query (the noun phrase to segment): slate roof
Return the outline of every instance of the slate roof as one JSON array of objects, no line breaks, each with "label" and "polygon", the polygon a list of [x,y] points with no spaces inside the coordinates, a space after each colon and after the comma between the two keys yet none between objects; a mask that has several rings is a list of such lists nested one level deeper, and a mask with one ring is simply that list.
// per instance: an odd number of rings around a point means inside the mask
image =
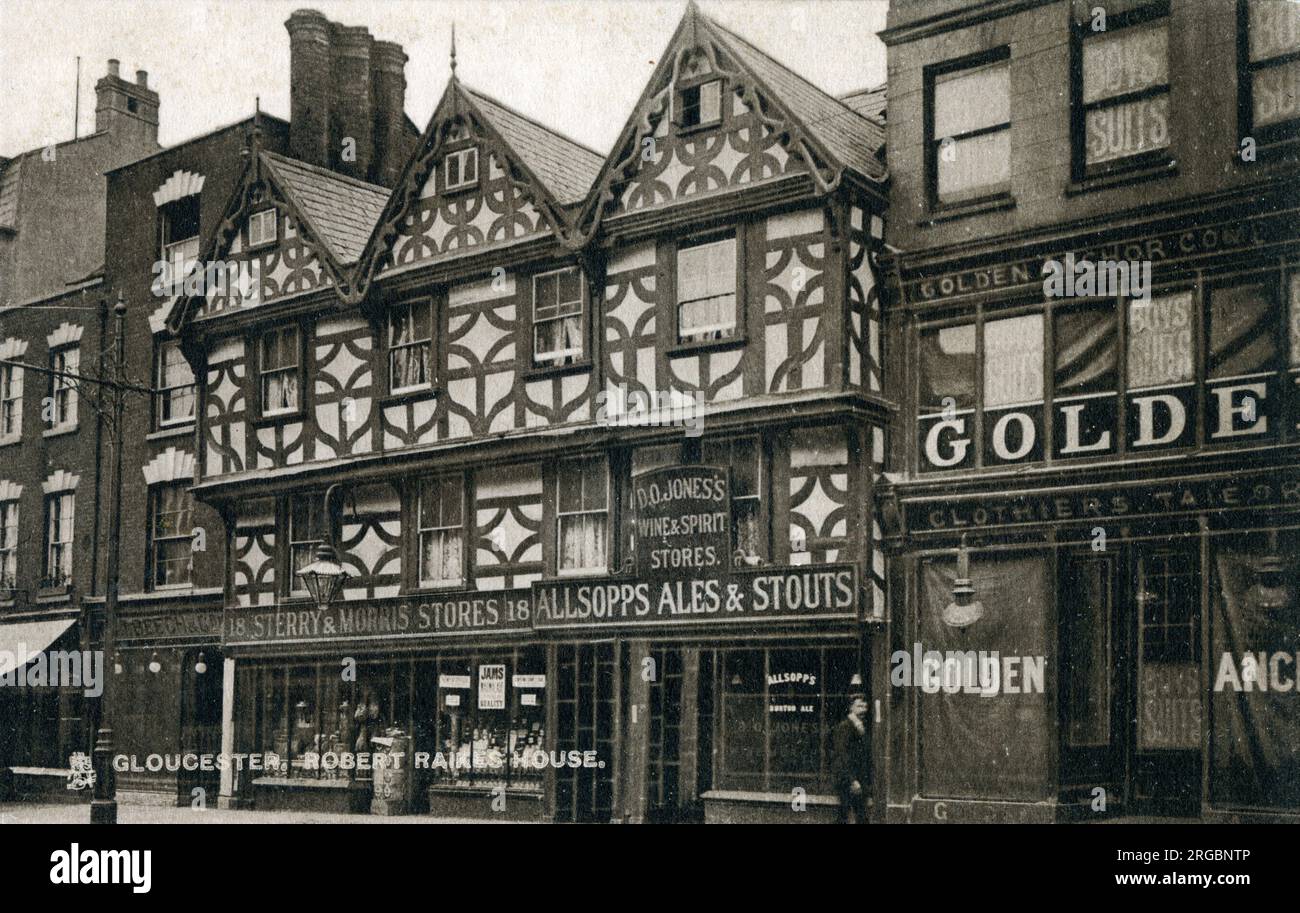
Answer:
[{"label": "slate roof", "polygon": [[262,159],[291,196],[293,202],[319,233],[340,265],[347,265],[357,261],[390,196],[388,189],[345,176],[330,170],[263,150]]},{"label": "slate roof", "polygon": [[882,83],[878,86],[858,90],[840,96],[841,101],[861,114],[883,124],[886,119],[886,85]]},{"label": "slate roof", "polygon": [[480,109],[512,150],[563,206],[583,202],[604,163],[606,157],[538,123],[532,119],[462,83],[461,88]]},{"label": "slate roof", "polygon": [[840,163],[873,180],[882,179],[886,173],[885,165],[875,155],[884,145],[885,137],[881,125],[864,116],[842,101],[831,96],[714,20],[708,18],[708,22],[722,37],[724,42],[741,62],[769,88]]}]

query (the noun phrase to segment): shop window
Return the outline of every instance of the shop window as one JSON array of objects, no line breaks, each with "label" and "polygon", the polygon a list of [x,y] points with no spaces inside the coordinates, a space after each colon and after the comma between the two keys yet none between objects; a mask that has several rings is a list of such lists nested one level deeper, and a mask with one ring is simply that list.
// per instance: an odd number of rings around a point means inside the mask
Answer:
[{"label": "shop window", "polygon": [[289,515],[290,527],[289,531],[291,572],[289,587],[292,595],[305,595],[307,591],[298,573],[315,559],[315,550],[328,537],[328,519],[323,496],[319,491],[291,495]]},{"label": "shop window", "polygon": [[189,482],[155,486],[150,492],[150,530],[151,585],[155,588],[189,585],[191,581],[193,562],[193,552],[191,539],[193,527],[193,500],[188,488]]},{"label": "shop window", "polygon": [[731,471],[732,551],[745,559],[766,559],[768,554],[767,527],[763,515],[763,485],[762,448],[758,438],[741,438],[729,440],[707,440],[702,443],[701,460],[704,464],[729,467]]},{"label": "shop window", "polygon": [[559,466],[557,484],[557,537],[559,552],[558,569],[560,574],[592,574],[606,572],[608,563],[608,464],[604,456],[563,460]]},{"label": "shop window", "polygon": [[1138,750],[1199,750],[1202,741],[1201,674],[1201,592],[1199,555],[1195,549],[1152,549],[1139,552],[1137,573],[1138,653],[1137,694]]},{"label": "shop window", "polygon": [[713,79],[680,89],[677,94],[678,123],[684,128],[690,129],[720,122],[722,118],[722,80]]},{"label": "shop window", "polygon": [[15,500],[0,501],[0,598],[8,598],[16,586],[19,527],[18,523],[19,511],[19,502]]},{"label": "shop window", "polygon": [[973,409],[975,405],[976,337],[974,323],[954,326],[930,328],[921,332],[920,414],[924,415]]},{"label": "shop window", "polygon": [[286,326],[268,331],[262,335],[260,347],[260,372],[261,410],[264,417],[296,412],[300,407],[299,383],[300,347],[298,327]]},{"label": "shop window", "polygon": [[429,298],[416,301],[399,303],[391,307],[389,315],[389,342],[390,392],[397,393],[429,387],[431,382],[433,304]]},{"label": "shop window", "polygon": [[930,177],[931,205],[957,204],[1007,194],[1010,188],[1011,130],[1008,49],[1003,48],[994,53],[995,59],[955,68],[946,65],[929,75],[929,99],[930,131],[927,148]]},{"label": "shop window", "polygon": [[1277,349],[1275,330],[1276,315],[1271,284],[1265,281],[1209,290],[1209,359],[1206,374],[1211,378],[1237,377],[1276,370]]},{"label": "shop window", "polygon": [[248,244],[250,248],[272,243],[277,240],[278,218],[276,209],[267,209],[250,215],[248,222]]},{"label": "shop window", "polygon": [[545,693],[547,682],[544,649],[530,647],[511,652],[442,658],[437,661],[437,718],[435,734],[436,753],[430,763],[434,787],[504,788],[538,792],[542,789],[545,765],[540,756],[554,747],[546,742]]},{"label": "shop window", "polygon": [[1098,747],[1111,743],[1111,586],[1112,565],[1108,559],[1084,559],[1071,556],[1061,562],[1060,602],[1063,628],[1062,682],[1067,744],[1072,747]]},{"label": "shop window", "polygon": [[60,587],[70,584],[72,575],[72,562],[74,542],[74,492],[66,491],[47,496],[45,500],[46,526],[45,558],[43,587]]},{"label": "shop window", "polygon": [[679,342],[703,342],[730,338],[736,335],[738,323],[737,296],[737,244],[735,236],[711,242],[680,247],[677,252],[677,305]]},{"label": "shop window", "polygon": [[1054,376],[1054,390],[1057,397],[1116,391],[1118,387],[1116,310],[1111,302],[1058,310],[1053,314],[1055,363]]},{"label": "shop window", "polygon": [[984,327],[984,404],[987,409],[1041,401],[1043,397],[1043,317],[1040,313],[987,321]]},{"label": "shop window", "polygon": [[583,291],[582,273],[576,266],[539,275],[534,278],[533,362],[535,366],[557,366],[575,363],[583,357]]},{"label": "shop window", "polygon": [[155,419],[157,426],[164,427],[189,423],[194,420],[196,391],[194,375],[190,366],[182,354],[178,340],[161,341],[157,348],[155,383]]},{"label": "shop window", "polygon": [[1081,60],[1081,77],[1076,95],[1076,131],[1081,131],[1076,144],[1076,177],[1083,178],[1099,171],[1148,163],[1153,157],[1165,155],[1170,142],[1169,103],[1167,5],[1157,4],[1106,17],[1105,29],[1093,30],[1090,16],[1076,26],[1077,53]]},{"label": "shop window", "polygon": [[52,400],[52,409],[50,419],[53,429],[68,429],[77,425],[78,385],[80,353],[77,347],[58,349],[50,355],[51,373],[50,389]]},{"label": "shop window", "polygon": [[461,585],[465,581],[464,550],[465,533],[464,520],[465,480],[463,473],[421,480],[418,506],[419,524],[419,582],[422,587]]},{"label": "shop window", "polygon": [[1193,306],[1193,293],[1189,291],[1152,299],[1148,302],[1130,301],[1128,306],[1127,367],[1127,386],[1129,391],[1192,381],[1194,377]]},{"label": "shop window", "polygon": [[167,274],[173,284],[182,280],[199,257],[200,208],[198,194],[193,194],[163,205],[160,210],[161,259],[167,264]]},{"label": "shop window", "polygon": [[721,762],[715,773],[715,787],[723,789],[784,792],[797,788],[823,793],[832,792],[830,745],[832,729],[847,712],[849,694],[862,689],[852,681],[858,673],[856,651],[851,648],[829,647],[735,650],[723,651],[718,659],[720,704],[718,724]]},{"label": "shop window", "polygon": [[23,368],[12,364],[0,364],[0,443],[18,439],[21,434],[23,386]]},{"label": "shop window", "polygon": [[1239,84],[1241,93],[1241,133],[1262,142],[1295,137],[1300,118],[1300,4],[1273,0],[1246,0],[1240,7],[1245,28],[1244,57],[1240,62]]},{"label": "shop window", "polygon": [[448,192],[465,189],[477,185],[479,179],[478,170],[478,151],[476,147],[470,147],[461,150],[449,152],[444,159],[444,191]]}]

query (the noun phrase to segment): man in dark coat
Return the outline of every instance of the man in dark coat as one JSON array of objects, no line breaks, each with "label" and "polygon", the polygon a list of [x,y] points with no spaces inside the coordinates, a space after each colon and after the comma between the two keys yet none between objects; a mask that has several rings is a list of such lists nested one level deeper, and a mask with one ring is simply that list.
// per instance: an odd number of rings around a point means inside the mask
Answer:
[{"label": "man in dark coat", "polygon": [[866,823],[866,788],[870,775],[870,760],[865,722],[868,707],[864,694],[849,695],[847,715],[834,727],[832,739],[832,760],[831,769],[834,784],[840,799],[839,823]]}]

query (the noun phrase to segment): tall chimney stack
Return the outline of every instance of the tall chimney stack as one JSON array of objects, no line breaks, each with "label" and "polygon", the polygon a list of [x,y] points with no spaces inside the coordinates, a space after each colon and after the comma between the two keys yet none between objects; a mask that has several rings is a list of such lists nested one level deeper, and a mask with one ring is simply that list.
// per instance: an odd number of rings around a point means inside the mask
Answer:
[{"label": "tall chimney stack", "polygon": [[303,9],[293,12],[285,24],[290,36],[290,116],[289,147],[293,157],[319,166],[329,167],[330,112],[332,91],[331,66],[331,25],[324,15],[315,10]]},{"label": "tall chimney stack", "polygon": [[340,172],[362,180],[369,180],[374,148],[374,124],[371,95],[371,48],[374,41],[367,28],[332,24],[331,52],[333,87],[331,106],[329,155],[332,167]]},{"label": "tall chimney stack", "polygon": [[375,155],[372,169],[374,182],[386,186],[395,186],[414,144],[407,134],[404,108],[406,85],[404,66],[408,59],[401,45],[394,42],[376,40],[371,50],[371,85],[374,115]]},{"label": "tall chimney stack", "polygon": [[96,100],[95,132],[106,132],[125,137],[133,136],[143,146],[157,146],[160,99],[158,93],[148,88],[146,70],[137,70],[137,83],[126,82],[120,75],[120,61],[110,58],[107,62],[107,74],[95,84]]}]

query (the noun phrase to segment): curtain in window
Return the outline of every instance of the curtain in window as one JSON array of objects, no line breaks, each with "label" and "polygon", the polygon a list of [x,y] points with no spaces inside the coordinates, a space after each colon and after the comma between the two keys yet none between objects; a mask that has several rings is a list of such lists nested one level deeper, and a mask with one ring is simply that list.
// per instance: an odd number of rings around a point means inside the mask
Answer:
[{"label": "curtain in window", "polygon": [[460,582],[464,576],[462,560],[462,537],[458,530],[427,530],[421,534],[421,581],[425,583],[443,583],[451,581]]},{"label": "curtain in window", "polygon": [[1283,604],[1261,584],[1259,573],[1263,565],[1258,551],[1224,547],[1216,556],[1217,584],[1211,625],[1211,695],[1210,799],[1214,806],[1300,810],[1300,701],[1294,691],[1277,691],[1275,678],[1300,683],[1300,671],[1293,660],[1300,649],[1300,628],[1295,624],[1296,575],[1294,542],[1281,553],[1291,556],[1286,574],[1292,602]]},{"label": "curtain in window", "polygon": [[[994,698],[977,693],[926,693],[919,688],[920,762],[923,795],[935,797],[969,797],[1029,800],[1045,798],[1050,785],[1048,761],[1056,726],[1048,718],[1056,712],[1043,693],[1000,693]],[[951,602],[956,562],[926,563],[923,572],[920,629],[922,651],[982,651],[1002,657],[1044,657],[1046,650],[1047,565],[1044,557],[991,558],[974,556],[970,570],[976,597],[985,607],[984,617],[965,627],[952,627],[944,621],[944,608]],[[1044,691],[1055,691],[1048,680],[1056,671],[1044,668]],[[1018,686],[1024,685],[1023,675],[1017,677]],[[921,670],[912,670],[919,681]]]}]

